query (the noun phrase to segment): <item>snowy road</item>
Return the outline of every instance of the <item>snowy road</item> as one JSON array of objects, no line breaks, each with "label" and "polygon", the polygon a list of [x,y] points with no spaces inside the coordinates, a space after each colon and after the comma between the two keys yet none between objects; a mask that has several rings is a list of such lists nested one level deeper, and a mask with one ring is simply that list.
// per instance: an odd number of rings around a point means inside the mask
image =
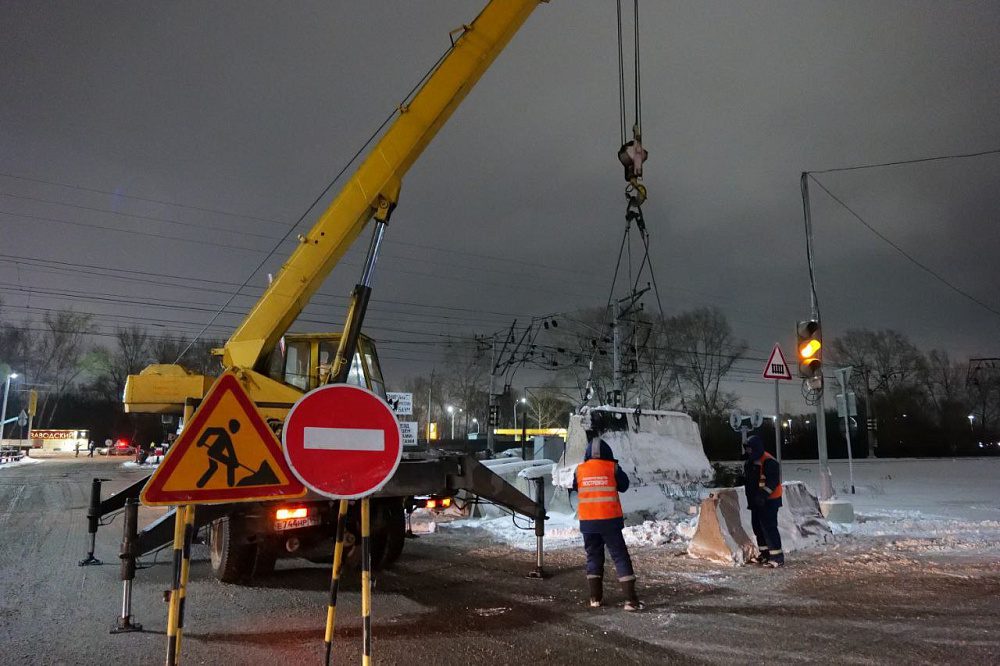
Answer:
[{"label": "snowy road", "polygon": [[[943,512],[936,532],[920,533],[912,506],[900,529],[884,529],[893,523],[871,519],[829,546],[797,554],[785,570],[733,569],[687,558],[680,543],[638,549],[634,552],[647,611],[629,616],[613,606],[594,611],[585,606],[580,552],[574,547],[549,553],[550,578],[541,582],[522,577],[531,567],[530,554],[495,541],[480,529],[447,530],[410,542],[398,568],[381,576],[374,599],[375,661],[382,664],[785,663],[1000,663],[1000,556],[1000,529],[978,527],[973,515]],[[114,636],[108,634],[120,601],[116,553],[121,521],[99,533],[98,554],[111,564],[87,569],[75,566],[84,553],[86,495],[92,476],[110,477],[109,490],[125,485],[142,471],[122,469],[119,461],[51,459],[39,464],[0,471],[0,661],[13,664],[80,664],[155,663],[163,659],[166,606],[160,600],[171,573],[165,557],[138,574],[134,614],[149,632]],[[255,588],[222,585],[210,577],[204,548],[198,547],[193,567],[183,652],[185,663],[321,663],[323,619],[328,568],[284,561],[274,576]],[[355,576],[349,576],[342,594],[335,654],[337,663],[358,662],[360,655],[359,596]],[[986,515],[999,509],[995,483],[970,493]],[[608,601],[618,601],[616,590],[608,589]],[[996,479],[997,465],[982,480]],[[144,509],[141,523],[154,515]]]}]

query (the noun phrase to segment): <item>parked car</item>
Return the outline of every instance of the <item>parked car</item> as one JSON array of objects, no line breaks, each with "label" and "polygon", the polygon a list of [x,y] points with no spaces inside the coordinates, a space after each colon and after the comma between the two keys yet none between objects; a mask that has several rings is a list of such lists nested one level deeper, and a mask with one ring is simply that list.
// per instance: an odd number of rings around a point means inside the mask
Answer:
[{"label": "parked car", "polygon": [[112,446],[108,448],[107,455],[113,456],[114,455],[123,455],[128,456],[135,455],[136,449],[127,439],[119,439],[114,442]]}]

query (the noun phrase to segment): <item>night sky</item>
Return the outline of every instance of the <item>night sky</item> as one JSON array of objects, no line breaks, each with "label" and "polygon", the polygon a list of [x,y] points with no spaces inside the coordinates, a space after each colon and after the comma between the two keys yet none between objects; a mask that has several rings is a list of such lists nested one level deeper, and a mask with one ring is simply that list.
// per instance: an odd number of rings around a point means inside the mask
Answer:
[{"label": "night sky", "polygon": [[[135,322],[190,335],[201,328],[447,47],[447,32],[476,17],[479,2],[301,2],[41,3],[4,1],[0,8],[0,290],[4,317],[16,320],[62,307],[95,314],[104,334]],[[801,171],[1000,149],[1000,3],[893,1],[867,2],[641,2],[644,141],[651,155],[645,173],[653,265],[667,315],[707,304],[721,308],[751,349],[732,379],[746,407],[770,407],[774,389],[755,378],[776,340],[790,353],[795,321],[810,314],[799,177]],[[513,320],[605,304],[624,223],[614,2],[556,0],[539,8],[406,177],[378,270],[368,329],[380,346],[389,381],[440,367],[446,335],[503,329]],[[887,238],[959,289],[998,311],[1000,154],[974,158],[819,175],[820,181]],[[897,328],[923,349],[944,348],[955,358],[1000,355],[999,315],[969,300],[904,257],[814,186],[812,192],[819,296],[827,339],[853,327]],[[338,329],[367,243],[361,240],[332,274],[295,329]],[[294,245],[287,241],[210,332],[224,339]],[[526,373],[515,385],[545,381]],[[298,230],[305,233],[319,209]]]}]

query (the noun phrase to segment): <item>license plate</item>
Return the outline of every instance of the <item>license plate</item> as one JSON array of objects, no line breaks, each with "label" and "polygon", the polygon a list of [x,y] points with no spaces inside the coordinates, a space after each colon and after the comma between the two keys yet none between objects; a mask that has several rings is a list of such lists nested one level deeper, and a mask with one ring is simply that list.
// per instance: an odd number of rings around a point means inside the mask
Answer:
[{"label": "license plate", "polygon": [[307,516],[302,518],[293,518],[282,520],[276,520],[274,523],[274,527],[275,531],[282,531],[312,526],[317,525],[321,522],[319,517],[311,517]]}]

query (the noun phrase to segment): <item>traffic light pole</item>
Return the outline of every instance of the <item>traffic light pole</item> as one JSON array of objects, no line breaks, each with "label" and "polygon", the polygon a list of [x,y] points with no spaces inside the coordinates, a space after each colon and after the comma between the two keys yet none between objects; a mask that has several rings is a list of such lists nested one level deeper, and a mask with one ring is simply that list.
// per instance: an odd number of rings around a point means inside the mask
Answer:
[{"label": "traffic light pole", "polygon": [[[822,367],[820,367],[820,384],[816,405],[816,421],[820,479],[819,484],[819,497],[820,501],[831,499],[834,493],[829,464],[825,420],[825,397]],[[807,258],[810,280],[810,294],[812,317],[816,322],[821,324],[815,282],[813,236],[810,205],[809,201],[808,172],[803,172],[800,177],[800,185],[803,204],[804,218],[807,248]]]}]

